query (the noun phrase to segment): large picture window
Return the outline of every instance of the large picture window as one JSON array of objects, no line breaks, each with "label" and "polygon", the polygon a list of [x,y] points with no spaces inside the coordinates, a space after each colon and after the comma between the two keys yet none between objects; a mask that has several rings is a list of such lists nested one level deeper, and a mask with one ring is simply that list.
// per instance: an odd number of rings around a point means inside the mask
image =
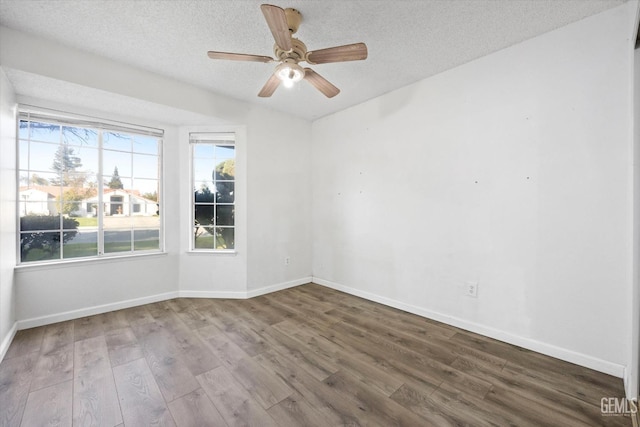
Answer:
[{"label": "large picture window", "polygon": [[162,230],[160,217],[161,159],[162,131],[138,127],[127,127],[117,124],[22,112],[18,123],[18,166],[19,250],[21,263],[28,263],[104,256],[162,250]]},{"label": "large picture window", "polygon": [[191,249],[198,251],[231,251],[235,249],[235,135],[231,133],[190,133],[193,203],[192,201],[192,240]]}]

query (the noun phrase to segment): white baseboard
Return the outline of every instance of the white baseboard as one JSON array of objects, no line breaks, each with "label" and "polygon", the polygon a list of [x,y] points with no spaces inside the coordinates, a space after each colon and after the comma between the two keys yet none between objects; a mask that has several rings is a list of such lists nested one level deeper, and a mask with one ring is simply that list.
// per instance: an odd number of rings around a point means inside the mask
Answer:
[{"label": "white baseboard", "polygon": [[179,297],[196,298],[206,298],[229,299],[246,299],[278,291],[312,282],[312,276],[302,278],[260,288],[246,291],[203,291],[181,290],[179,292]]},{"label": "white baseboard", "polygon": [[3,360],[16,333],[18,329],[18,323],[14,322],[11,328],[0,344],[0,362]]},{"label": "white baseboard", "polygon": [[264,287],[247,291],[246,295],[247,298],[251,298],[262,295],[286,289],[298,286],[312,282],[313,277],[309,276],[303,278]]},{"label": "white baseboard", "polygon": [[624,376],[624,366],[570,350],[521,336],[456,317],[437,312],[371,293],[316,277],[312,277],[314,283],[402,310],[451,325],[459,328],[485,336],[559,359],[621,378]]},{"label": "white baseboard", "polygon": [[156,302],[170,299],[178,297],[178,292],[169,292],[166,293],[112,303],[90,307],[60,313],[21,320],[17,321],[19,330],[60,322],[108,312]]},{"label": "white baseboard", "polygon": [[178,293],[178,297],[185,298],[201,298],[224,299],[246,299],[246,292],[238,291],[240,292],[230,291],[202,291],[180,290]]},{"label": "white baseboard", "polygon": [[[238,292],[230,291],[198,291],[182,290],[133,299],[75,310],[43,316],[28,319],[20,320],[14,325],[14,329],[20,330],[26,329],[103,313],[170,299],[179,297],[198,298],[235,299],[245,299],[297,286],[308,283],[312,281],[312,277],[309,276],[291,281],[251,290]],[[15,334],[15,330],[12,334],[1,343],[8,347]],[[1,351],[4,347],[0,347]]]},{"label": "white baseboard", "polygon": [[638,399],[638,391],[636,385],[637,383],[633,377],[632,369],[625,369],[625,371],[623,379],[624,381],[625,395],[628,400],[632,400],[637,401]]}]

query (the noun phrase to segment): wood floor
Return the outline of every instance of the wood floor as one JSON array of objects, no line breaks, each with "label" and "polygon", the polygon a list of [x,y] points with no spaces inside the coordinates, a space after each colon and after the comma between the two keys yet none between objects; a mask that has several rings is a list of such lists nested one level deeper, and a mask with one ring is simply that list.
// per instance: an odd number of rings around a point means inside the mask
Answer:
[{"label": "wood floor", "polygon": [[0,366],[0,425],[5,426],[211,426],[395,426],[508,426],[581,426],[590,425],[631,426],[630,417],[601,415],[600,398],[624,396],[622,380],[313,284],[309,284],[247,300],[176,299],[27,330],[19,331]]}]

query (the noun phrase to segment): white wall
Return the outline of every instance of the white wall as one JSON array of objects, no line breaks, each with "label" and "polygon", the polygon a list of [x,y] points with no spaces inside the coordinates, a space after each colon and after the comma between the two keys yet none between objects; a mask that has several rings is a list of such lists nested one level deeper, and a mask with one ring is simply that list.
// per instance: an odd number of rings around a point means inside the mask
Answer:
[{"label": "white wall", "polygon": [[15,142],[16,132],[15,109],[15,95],[12,87],[4,73],[0,68],[0,212],[0,361],[4,355],[15,331],[15,287],[13,270],[16,260],[16,220],[15,216],[16,208],[16,171]]},{"label": "white wall", "polygon": [[[254,291],[278,284],[285,286],[291,284],[301,284],[311,281],[311,200],[310,153],[311,127],[309,123],[274,112],[257,112],[249,116],[249,123],[260,122],[261,126],[248,126],[249,149],[248,154],[248,230],[249,236],[248,259],[248,290]],[[285,265],[287,256],[291,263]]]},{"label": "white wall", "polygon": [[[629,5],[624,5],[496,53],[315,122],[312,131],[313,276],[316,281],[620,376],[627,361],[630,309],[626,301],[630,286],[629,138]],[[466,281],[479,282],[478,298],[464,296]]]}]

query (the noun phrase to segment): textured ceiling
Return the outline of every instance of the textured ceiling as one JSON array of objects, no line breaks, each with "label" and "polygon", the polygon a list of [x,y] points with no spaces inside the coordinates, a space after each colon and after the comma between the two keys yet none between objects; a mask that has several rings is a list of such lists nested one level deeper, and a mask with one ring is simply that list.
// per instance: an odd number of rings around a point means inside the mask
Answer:
[{"label": "textured ceiling", "polygon": [[334,99],[327,99],[304,81],[289,91],[281,86],[271,98],[261,99],[256,95],[276,65],[272,64],[210,60],[205,53],[209,50],[272,55],[273,40],[259,7],[262,2],[253,0],[0,0],[0,25],[45,37],[64,44],[202,87],[221,94],[309,119],[315,119],[359,103],[615,6],[622,4],[626,0],[404,0],[388,1],[366,0],[288,0],[277,4],[282,7],[294,7],[302,13],[303,21],[297,35],[311,50],[363,41],[368,45],[369,57],[365,61],[317,65],[312,67],[342,90]]}]

